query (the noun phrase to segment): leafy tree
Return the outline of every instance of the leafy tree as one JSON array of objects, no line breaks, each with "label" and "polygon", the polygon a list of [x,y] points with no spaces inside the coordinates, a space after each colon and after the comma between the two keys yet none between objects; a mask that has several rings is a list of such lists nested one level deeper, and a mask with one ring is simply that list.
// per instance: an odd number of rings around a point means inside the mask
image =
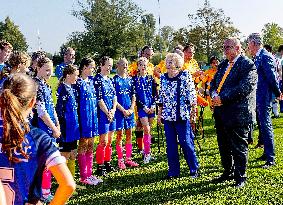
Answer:
[{"label": "leafy tree", "polygon": [[206,0],[203,7],[197,10],[196,14],[189,14],[188,17],[192,24],[189,34],[189,41],[197,46],[199,54],[199,57],[204,58],[205,55],[205,59],[197,59],[200,60],[208,60],[212,53],[213,52],[222,53],[222,48],[224,39],[230,36],[238,36],[240,32],[237,28],[234,27],[229,17],[225,17],[223,9],[216,9],[210,6],[209,0]]},{"label": "leafy tree", "polygon": [[[97,59],[104,55],[108,55],[114,58],[117,58],[123,56],[136,56],[137,52],[145,43],[145,31],[151,30],[150,36],[154,33],[154,27],[155,21],[152,15],[142,15],[142,10],[134,3],[130,0],[88,0],[79,2],[80,6],[80,10],[72,13],[77,17],[84,21],[85,27],[85,32],[75,32],[70,35],[68,39],[67,46],[71,46],[75,48],[77,53],[81,56],[91,55]],[[148,42],[151,37],[147,37]]]},{"label": "leafy tree", "polygon": [[263,30],[262,28],[263,42],[264,44],[268,44],[272,46],[275,50],[276,49],[281,45],[283,44],[283,28],[278,25],[279,24],[273,23],[267,23],[266,25],[265,23]]},{"label": "leafy tree", "polygon": [[156,21],[153,15],[154,14],[144,14],[146,15],[142,15],[141,20],[142,24],[144,28],[144,39],[146,44],[148,45],[152,45],[153,43],[154,38],[155,28]]},{"label": "leafy tree", "polygon": [[11,43],[13,46],[14,50],[25,51],[27,51],[28,46],[26,42],[26,40],[24,36],[19,29],[19,26],[15,25],[13,21],[8,17],[3,21],[5,22],[0,22],[0,39],[4,39]]}]

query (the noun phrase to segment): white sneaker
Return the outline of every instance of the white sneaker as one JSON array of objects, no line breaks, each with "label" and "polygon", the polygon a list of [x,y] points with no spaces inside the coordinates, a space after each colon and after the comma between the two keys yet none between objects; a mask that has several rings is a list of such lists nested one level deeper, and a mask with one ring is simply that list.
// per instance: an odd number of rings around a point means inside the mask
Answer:
[{"label": "white sneaker", "polygon": [[99,182],[98,181],[93,179],[90,177],[86,178],[85,180],[81,181],[81,183],[89,185],[94,185],[94,186],[98,184]]},{"label": "white sneaker", "polygon": [[144,157],[144,164],[146,164],[150,162],[151,160],[151,155],[149,154],[145,154]]},{"label": "white sneaker", "polygon": [[98,181],[96,182],[101,183],[104,181],[102,179],[95,177],[97,176],[91,175],[89,178],[94,181]]}]

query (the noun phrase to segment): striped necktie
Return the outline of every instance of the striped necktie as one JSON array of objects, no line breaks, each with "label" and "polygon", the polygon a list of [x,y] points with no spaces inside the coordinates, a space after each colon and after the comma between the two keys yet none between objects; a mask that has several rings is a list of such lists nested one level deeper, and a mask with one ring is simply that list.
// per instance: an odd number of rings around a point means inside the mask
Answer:
[{"label": "striped necktie", "polygon": [[217,89],[217,93],[219,94],[224,83],[232,68],[234,64],[233,62],[230,62],[229,66],[226,71],[223,77],[222,78],[221,83],[220,81],[219,85]]}]

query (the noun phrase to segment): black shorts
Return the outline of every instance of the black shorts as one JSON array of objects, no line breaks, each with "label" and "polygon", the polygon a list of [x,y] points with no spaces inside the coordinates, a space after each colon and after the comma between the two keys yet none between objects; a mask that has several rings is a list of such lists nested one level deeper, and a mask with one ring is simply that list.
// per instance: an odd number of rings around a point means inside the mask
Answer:
[{"label": "black shorts", "polygon": [[72,142],[59,142],[59,151],[62,152],[71,152],[73,150],[77,149],[78,145],[77,144],[77,140],[76,140]]}]

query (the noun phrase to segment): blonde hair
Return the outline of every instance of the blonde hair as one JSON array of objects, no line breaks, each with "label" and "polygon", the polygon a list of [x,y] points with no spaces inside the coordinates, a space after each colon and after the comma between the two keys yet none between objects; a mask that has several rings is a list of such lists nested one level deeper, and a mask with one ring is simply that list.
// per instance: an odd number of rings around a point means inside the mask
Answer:
[{"label": "blonde hair", "polygon": [[169,53],[166,55],[165,62],[169,61],[167,60],[172,60],[173,63],[175,67],[179,69],[182,68],[182,67],[184,63],[184,58],[182,58],[179,54],[175,53]]},{"label": "blonde hair", "polygon": [[9,61],[9,65],[13,68],[14,68],[20,65],[20,64],[24,64],[27,68],[29,66],[31,59],[29,55],[25,52],[19,51],[14,51],[11,55]]}]

